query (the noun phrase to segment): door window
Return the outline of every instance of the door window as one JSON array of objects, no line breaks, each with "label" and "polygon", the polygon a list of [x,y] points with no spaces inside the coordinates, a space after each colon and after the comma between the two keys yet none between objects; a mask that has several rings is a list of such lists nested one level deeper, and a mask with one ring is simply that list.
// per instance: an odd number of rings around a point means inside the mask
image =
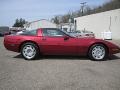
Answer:
[{"label": "door window", "polygon": [[49,36],[54,37],[52,36],[57,37],[65,36],[65,33],[64,33],[58,29],[44,29],[43,32],[44,36]]}]

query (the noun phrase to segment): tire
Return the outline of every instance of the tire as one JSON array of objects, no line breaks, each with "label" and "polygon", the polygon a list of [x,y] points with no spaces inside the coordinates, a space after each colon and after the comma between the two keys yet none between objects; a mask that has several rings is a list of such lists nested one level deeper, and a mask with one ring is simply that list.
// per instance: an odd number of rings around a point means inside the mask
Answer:
[{"label": "tire", "polygon": [[90,47],[88,54],[88,55],[91,60],[100,61],[106,60],[107,54],[108,56],[108,51],[106,47],[102,44],[94,44],[94,45]]},{"label": "tire", "polygon": [[37,46],[33,43],[29,42],[25,43],[24,43],[21,48],[21,53],[24,59],[27,60],[33,60],[37,58],[39,54],[39,50]]}]

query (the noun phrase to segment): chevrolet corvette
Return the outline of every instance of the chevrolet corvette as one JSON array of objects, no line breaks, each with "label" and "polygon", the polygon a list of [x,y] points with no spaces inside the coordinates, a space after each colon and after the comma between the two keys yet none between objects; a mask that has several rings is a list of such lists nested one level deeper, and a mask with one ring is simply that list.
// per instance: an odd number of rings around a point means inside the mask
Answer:
[{"label": "chevrolet corvette", "polygon": [[31,60],[36,59],[38,56],[43,55],[71,55],[78,56],[83,55],[88,57],[92,60],[98,60],[96,61],[104,60],[113,54],[120,53],[120,48],[116,45],[110,42],[100,39],[90,38],[82,37],[80,38],[74,37],[68,34],[68,33],[56,28],[39,28],[39,29],[27,31],[22,32],[24,33],[10,35],[6,35],[4,38],[4,45],[6,49],[12,51],[16,52],[21,53],[24,59]]}]

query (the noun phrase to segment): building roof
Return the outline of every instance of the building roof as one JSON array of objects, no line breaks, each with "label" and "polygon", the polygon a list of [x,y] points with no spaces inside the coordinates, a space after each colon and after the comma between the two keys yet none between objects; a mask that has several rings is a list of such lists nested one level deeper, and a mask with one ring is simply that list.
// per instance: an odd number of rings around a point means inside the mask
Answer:
[{"label": "building roof", "polygon": [[[42,21],[46,21],[51,22],[49,20],[45,19],[39,19],[41,20],[37,20],[26,23],[26,24],[30,24],[36,22]],[[52,21],[51,23],[53,23]],[[54,24],[55,24],[55,23],[54,22]]]}]

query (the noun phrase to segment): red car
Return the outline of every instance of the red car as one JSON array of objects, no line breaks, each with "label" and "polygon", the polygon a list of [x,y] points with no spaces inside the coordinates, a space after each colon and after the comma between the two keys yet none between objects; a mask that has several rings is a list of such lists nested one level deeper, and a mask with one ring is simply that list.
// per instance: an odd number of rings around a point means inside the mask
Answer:
[{"label": "red car", "polygon": [[104,60],[109,56],[113,54],[119,53],[120,52],[120,48],[117,46],[107,41],[101,40],[102,39],[88,38],[78,38],[71,36],[67,33],[61,30],[54,28],[40,28],[40,29],[28,31],[26,31],[18,35],[8,35],[4,37],[4,44],[5,48],[11,51],[17,52],[21,53],[24,58],[28,60],[36,59],[37,56],[44,55],[79,55],[85,55],[90,57],[90,59],[95,60]]}]

